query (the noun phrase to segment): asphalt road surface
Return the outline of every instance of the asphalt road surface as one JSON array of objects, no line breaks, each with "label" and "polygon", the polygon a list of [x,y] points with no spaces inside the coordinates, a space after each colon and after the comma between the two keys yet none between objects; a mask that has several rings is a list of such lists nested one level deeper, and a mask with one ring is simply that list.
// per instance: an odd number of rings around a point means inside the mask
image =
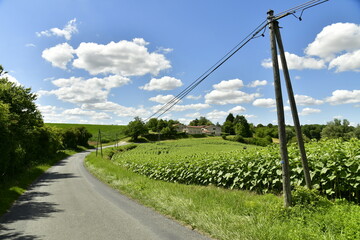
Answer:
[{"label": "asphalt road surface", "polygon": [[100,240],[115,239],[132,240],[158,240],[165,239],[174,240],[209,239],[157,213],[150,209],[136,203],[100,182],[87,172],[83,165],[83,161],[88,152],[79,153],[61,161],[50,169],[30,187],[28,191],[18,199],[8,213],[0,217],[0,239],[15,239],[19,240],[42,239],[66,240],[71,239],[79,240],[84,239],[89,240],[93,239]]}]

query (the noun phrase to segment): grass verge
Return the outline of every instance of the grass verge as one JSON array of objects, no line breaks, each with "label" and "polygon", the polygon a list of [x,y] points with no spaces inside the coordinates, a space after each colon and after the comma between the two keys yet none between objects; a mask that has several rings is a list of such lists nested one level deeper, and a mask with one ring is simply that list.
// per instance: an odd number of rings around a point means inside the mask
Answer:
[{"label": "grass verge", "polygon": [[28,168],[22,172],[11,178],[6,179],[5,183],[0,183],[0,216],[4,214],[12,205],[15,200],[26,191],[32,182],[33,182],[48,169],[54,165],[54,164],[63,159],[78,152],[85,150],[84,148],[80,148],[75,150],[64,150],[60,151],[55,155],[51,158],[36,165],[32,166]]},{"label": "grass verge", "polygon": [[[257,195],[249,191],[229,190],[208,186],[184,185],[153,180],[119,167],[106,158],[97,157],[91,153],[86,159],[85,164],[91,173],[107,184],[144,205],[151,207],[161,213],[177,220],[217,239],[229,240],[244,239],[360,239],[360,207],[349,203],[345,201],[331,202],[317,206],[310,205],[301,205],[285,210],[282,206],[283,200],[279,197],[271,194],[263,195]],[[105,156],[111,148],[104,151]]]}]

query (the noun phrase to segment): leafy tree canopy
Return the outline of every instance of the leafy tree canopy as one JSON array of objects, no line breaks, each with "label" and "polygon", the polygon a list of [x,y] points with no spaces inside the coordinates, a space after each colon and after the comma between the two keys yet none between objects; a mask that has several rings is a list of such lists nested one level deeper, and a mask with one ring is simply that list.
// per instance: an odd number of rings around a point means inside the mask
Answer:
[{"label": "leafy tree canopy", "polygon": [[354,136],[353,133],[354,127],[350,126],[350,122],[346,119],[345,118],[342,122],[340,119],[335,119],[332,121],[327,123],[326,127],[322,130],[321,135],[321,137],[332,138],[340,138],[349,139]]},{"label": "leafy tree canopy", "polygon": [[228,116],[227,116],[225,121],[229,121],[229,122],[233,123],[235,118],[233,114],[231,113],[230,112]]},{"label": "leafy tree canopy", "polygon": [[147,128],[152,131],[155,132],[159,131],[158,130],[157,128],[158,124],[158,119],[156,118],[151,118],[146,124]]},{"label": "leafy tree canopy", "polygon": [[190,126],[201,126],[206,125],[204,126],[215,125],[212,122],[205,117],[201,116],[198,120],[197,118],[189,123]]},{"label": "leafy tree canopy", "polygon": [[135,117],[133,121],[130,122],[125,130],[125,135],[129,137],[134,141],[136,141],[138,138],[140,136],[148,133],[148,129],[143,121],[139,117]]}]

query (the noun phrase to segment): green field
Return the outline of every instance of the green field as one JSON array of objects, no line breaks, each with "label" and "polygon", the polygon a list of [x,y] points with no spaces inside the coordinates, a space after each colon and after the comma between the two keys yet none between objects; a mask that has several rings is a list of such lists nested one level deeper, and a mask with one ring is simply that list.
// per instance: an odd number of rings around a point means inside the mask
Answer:
[{"label": "green field", "polygon": [[115,141],[121,139],[125,137],[124,132],[124,130],[126,126],[122,125],[103,125],[81,124],[74,124],[54,123],[45,123],[45,125],[59,128],[63,129],[80,127],[84,127],[93,135],[90,139],[90,141],[97,141],[99,129],[101,131],[102,139],[103,142],[110,142]]},{"label": "green field", "polygon": [[[191,180],[211,178],[215,175],[215,181],[226,181],[227,173],[220,169],[231,169],[231,161],[238,159],[247,152],[251,153],[248,162],[254,162],[258,159],[276,156],[271,160],[278,163],[277,150],[274,146],[271,153],[266,148],[252,147],[236,143],[214,138],[205,139],[188,139],[173,141],[165,141],[156,143],[134,144],[124,147],[105,149],[105,158],[100,158],[91,153],[86,160],[86,165],[91,173],[114,188],[143,204],[152,208],[216,239],[228,240],[253,239],[317,239],[360,239],[360,206],[343,200],[331,201],[305,189],[300,188],[293,192],[294,207],[283,209],[283,199],[278,195],[270,194],[257,194],[253,191],[234,190],[213,186],[204,186],[180,184],[180,180],[173,181],[162,179],[172,177],[187,180]],[[319,144],[317,148],[323,147],[325,151],[318,151],[317,155],[312,155],[311,159],[324,154],[323,161],[326,157],[335,158],[330,152],[337,152],[337,157],[342,156],[347,150],[342,151],[331,142]],[[256,174],[255,164],[251,164],[244,168],[245,172],[254,171],[246,174],[254,179]],[[350,150],[354,145],[337,142],[342,148]],[[221,157],[232,155],[233,159],[225,159]],[[358,149],[354,149],[353,154],[358,154]],[[206,165],[207,162],[216,164]]]},{"label": "green field", "polygon": [[[234,189],[252,190],[261,193],[280,193],[282,189],[282,181],[281,160],[279,152],[279,146],[275,144],[262,148],[238,143],[225,141],[220,138],[207,138],[203,139],[186,139],[142,144],[129,151],[115,153],[112,160],[118,165],[154,179],[186,184],[211,185]],[[306,144],[307,152],[313,187],[330,198],[344,198],[356,202],[360,202],[359,194],[360,186],[360,140],[356,139],[345,141],[338,139],[315,141]],[[297,145],[293,144],[288,147],[291,172],[291,183],[293,187],[305,185],[300,156]]]}]

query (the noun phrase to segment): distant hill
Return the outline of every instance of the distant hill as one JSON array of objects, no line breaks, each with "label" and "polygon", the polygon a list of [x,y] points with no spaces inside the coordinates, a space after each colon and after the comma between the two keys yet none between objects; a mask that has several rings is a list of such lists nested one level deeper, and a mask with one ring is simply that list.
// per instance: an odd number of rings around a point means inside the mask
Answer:
[{"label": "distant hill", "polygon": [[90,139],[90,141],[97,141],[98,133],[99,129],[101,132],[102,138],[102,142],[109,142],[117,140],[125,137],[124,133],[125,125],[104,125],[82,124],[75,124],[55,123],[45,123],[46,126],[50,126],[55,127],[62,129],[81,127],[85,127],[93,136]]}]

